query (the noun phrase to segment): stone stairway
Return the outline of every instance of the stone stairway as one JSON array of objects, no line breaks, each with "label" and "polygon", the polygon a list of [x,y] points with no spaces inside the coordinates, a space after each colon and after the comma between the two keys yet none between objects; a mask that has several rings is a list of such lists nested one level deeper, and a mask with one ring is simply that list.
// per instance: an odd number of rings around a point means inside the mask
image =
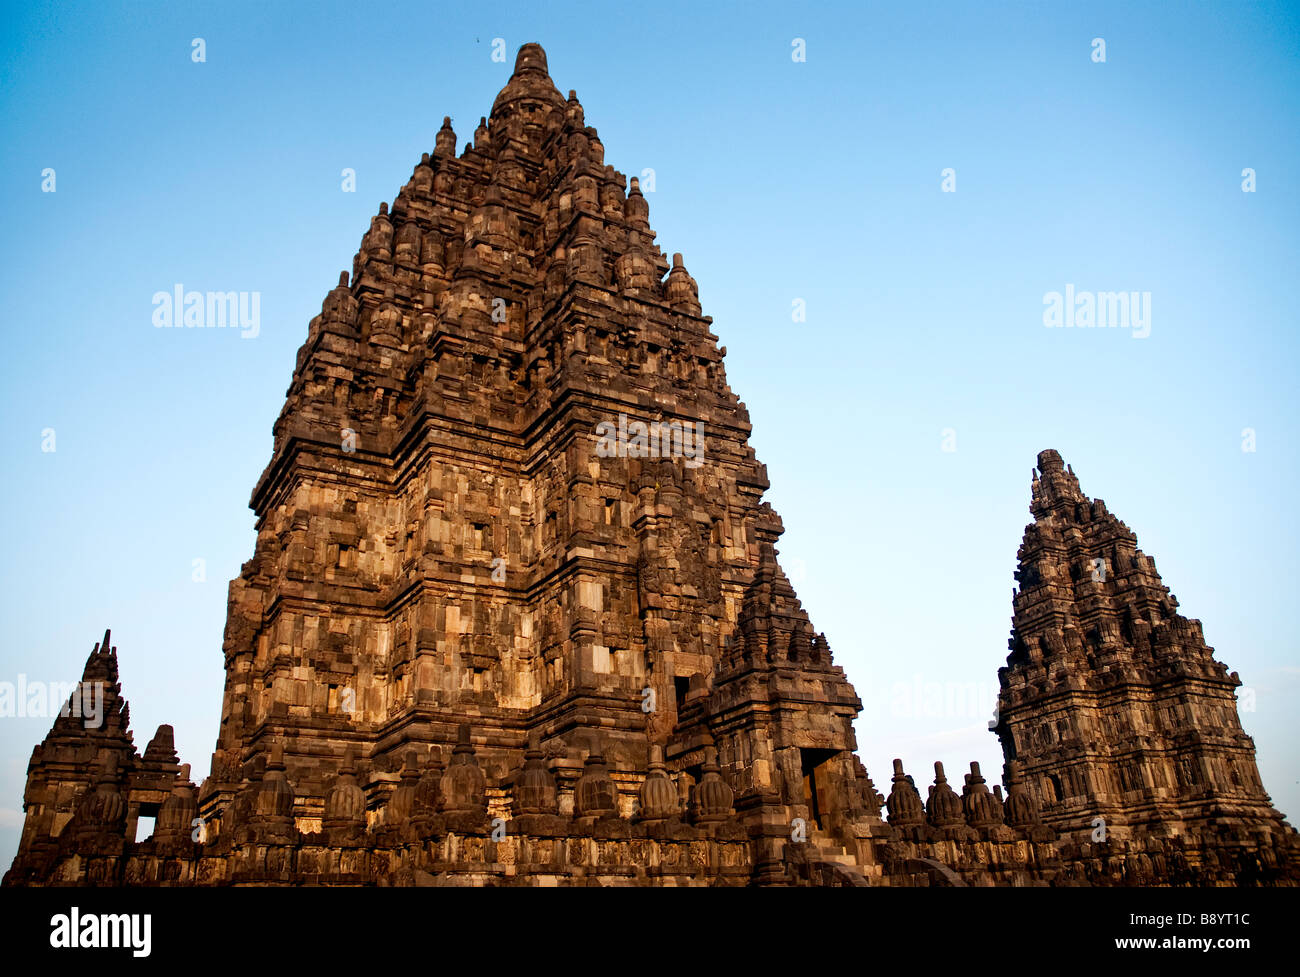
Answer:
[{"label": "stone stairway", "polygon": [[820,859],[841,864],[859,871],[861,870],[855,855],[828,834],[818,829],[814,829],[810,832],[808,844]]}]

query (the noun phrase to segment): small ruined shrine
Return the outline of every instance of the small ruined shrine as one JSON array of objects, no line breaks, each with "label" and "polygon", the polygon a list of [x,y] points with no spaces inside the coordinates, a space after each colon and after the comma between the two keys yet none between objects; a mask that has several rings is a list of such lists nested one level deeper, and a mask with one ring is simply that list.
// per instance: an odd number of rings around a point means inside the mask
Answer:
[{"label": "small ruined shrine", "polygon": [[[25,797],[26,827],[6,884],[715,885],[814,884],[857,885],[1284,882],[1294,878],[1295,835],[1267,802],[1226,676],[1120,524],[1084,497],[1053,451],[1040,456],[998,728],[1009,760],[1005,795],[974,766],[955,789],[938,763],[926,802],[897,761],[886,804],[857,757],[852,723],[862,704],[776,561],[782,521],[762,498],[769,482],[749,443],[749,414],[727,383],[721,348],[681,256],[661,253],[639,183],[610,166],[575,94],[556,91],[540,46],[524,45],[509,81],[460,153],[448,119],[392,204],[380,205],[353,261],[310,324],[274,434],[273,456],[253,492],[257,547],[230,588],[222,717],[209,777],[196,789],[164,725],[141,757],[134,749],[109,634],[94,650],[82,682],[105,682],[105,722],[95,730],[64,716],[33,754]],[[1088,841],[1095,816],[1113,823],[1110,842]],[[1084,565],[1095,557],[1112,569],[1095,583]],[[151,817],[154,833],[137,841],[137,821]]]}]

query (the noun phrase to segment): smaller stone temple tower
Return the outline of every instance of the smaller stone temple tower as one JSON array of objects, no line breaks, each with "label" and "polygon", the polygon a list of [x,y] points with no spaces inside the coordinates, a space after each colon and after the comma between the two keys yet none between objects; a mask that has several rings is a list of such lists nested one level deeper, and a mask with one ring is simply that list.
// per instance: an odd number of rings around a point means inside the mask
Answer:
[{"label": "smaller stone temple tower", "polygon": [[1039,805],[1044,822],[1068,838],[1101,840],[1100,828],[1113,839],[1179,838],[1193,850],[1270,849],[1283,845],[1289,833],[1260,782],[1253,741],[1240,725],[1234,691],[1240,683],[1205,643],[1200,622],[1183,617],[1151,558],[1138,549],[1136,535],[1098,500],[1084,496],[1073,472],[1054,449],[1040,452],[1032,486],[1031,515],[1021,546],[1007,667],[1000,669],[999,722],[996,729],[1006,757],[1022,770],[1025,790]]},{"label": "smaller stone temple tower", "polygon": [[4,879],[7,884],[48,878],[50,869],[68,853],[97,845],[102,834],[120,855],[125,841],[135,838],[140,818],[156,818],[173,792],[181,768],[173,744],[173,727],[161,725],[142,756],[135,749],[130,728],[129,705],[123,697],[118,675],[117,649],[111,645],[111,633],[107,631],[88,657],[80,682],[76,683],[45,739],[33,749],[24,796],[25,819],[16,860]]}]

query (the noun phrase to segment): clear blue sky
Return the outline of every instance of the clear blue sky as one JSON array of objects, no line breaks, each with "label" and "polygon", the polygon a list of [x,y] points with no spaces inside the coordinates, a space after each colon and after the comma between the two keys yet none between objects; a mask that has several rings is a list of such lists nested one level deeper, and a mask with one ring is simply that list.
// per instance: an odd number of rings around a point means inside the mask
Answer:
[{"label": "clear blue sky", "polygon": [[[650,217],[665,251],[682,251],[723,344],[730,382],[752,412],[755,445],[788,530],[780,548],[806,606],[864,700],[859,752],[882,792],[895,755],[924,783],[936,758],[958,774],[972,758],[995,780],[1002,756],[986,725],[1008,634],[1014,569],[1037,451],[1053,446],[1129,526],[1221,658],[1257,691],[1257,710],[1242,717],[1257,742],[1263,781],[1284,813],[1300,814],[1297,732],[1297,316],[1300,15],[1294,4],[837,4],[640,4],[618,15],[607,4],[359,4],[8,4],[0,37],[0,194],[6,354],[0,408],[4,470],[1,680],[73,681],[105,626],[112,626],[139,748],[162,721],[174,724],[181,756],[203,777],[218,730],[227,582],[254,550],[249,494],[271,451],[271,432],[308,322],[351,258],[379,202],[392,199],[448,114],[463,145],[507,77],[520,43],[543,43],[557,88],[576,89],[613,165],[629,174],[656,170]],[[261,292],[261,335],[152,328],[152,295],[174,286]],[[1044,329],[1043,296],[1070,283],[1080,290],[1151,292],[1152,331]],[[0,863],[16,846],[26,762],[50,721],[0,718]],[[984,691],[976,707],[900,716],[916,683]],[[358,193],[340,192],[342,168],[356,169]],[[941,193],[941,170],[955,168],[957,193]],[[493,38],[506,39],[507,63],[490,60]],[[206,63],[191,61],[192,38],[206,40]],[[791,61],[793,38],[806,39],[807,62]],[[1106,63],[1091,60],[1093,37],[1106,39]],[[1257,452],[1240,450],[1244,427],[1256,430]],[[56,193],[41,193],[43,169],[56,170]],[[1257,171],[1257,192],[1240,190],[1245,167]],[[191,581],[194,559],[206,560],[207,583]],[[806,301],[807,322],[791,322],[793,300]],[[56,452],[41,452],[44,428],[56,430]],[[957,451],[941,451],[942,429],[955,430]]]}]

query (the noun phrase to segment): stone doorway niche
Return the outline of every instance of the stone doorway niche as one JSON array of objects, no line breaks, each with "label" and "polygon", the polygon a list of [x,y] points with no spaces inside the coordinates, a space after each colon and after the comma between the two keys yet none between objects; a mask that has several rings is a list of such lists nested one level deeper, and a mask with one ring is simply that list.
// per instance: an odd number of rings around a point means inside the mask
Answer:
[{"label": "stone doorway niche", "polygon": [[818,830],[824,830],[824,819],[833,806],[829,790],[830,780],[829,762],[840,751],[825,749],[799,748],[803,778],[804,802],[808,809],[812,826]]}]

